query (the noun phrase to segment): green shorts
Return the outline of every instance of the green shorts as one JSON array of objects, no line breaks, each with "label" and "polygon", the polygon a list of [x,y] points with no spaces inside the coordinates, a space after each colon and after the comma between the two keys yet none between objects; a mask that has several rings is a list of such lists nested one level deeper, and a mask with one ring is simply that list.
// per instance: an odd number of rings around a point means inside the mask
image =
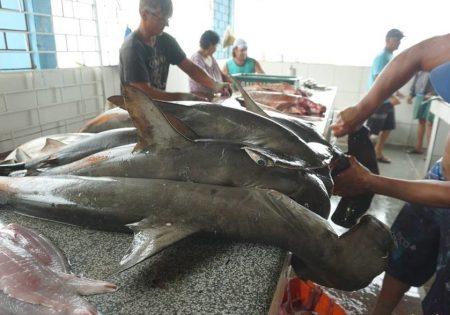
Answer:
[{"label": "green shorts", "polygon": [[427,120],[428,122],[432,122],[434,118],[434,115],[430,112],[430,108],[431,102],[425,102],[424,104],[424,95],[417,94],[415,98],[414,111],[414,119],[423,120]]}]

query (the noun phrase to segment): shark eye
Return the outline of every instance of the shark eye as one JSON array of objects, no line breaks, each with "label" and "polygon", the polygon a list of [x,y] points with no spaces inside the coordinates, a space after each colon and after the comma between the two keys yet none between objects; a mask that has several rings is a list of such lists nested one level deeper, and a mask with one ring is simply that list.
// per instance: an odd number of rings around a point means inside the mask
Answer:
[{"label": "shark eye", "polygon": [[261,166],[267,166],[267,165],[266,161],[262,159],[258,159],[257,164]]}]

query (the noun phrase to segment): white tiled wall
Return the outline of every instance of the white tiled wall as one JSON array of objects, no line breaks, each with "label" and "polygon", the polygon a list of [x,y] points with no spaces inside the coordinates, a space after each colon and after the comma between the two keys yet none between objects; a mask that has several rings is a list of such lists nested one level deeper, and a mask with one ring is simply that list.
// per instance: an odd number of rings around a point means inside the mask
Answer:
[{"label": "white tiled wall", "polygon": [[81,68],[55,70],[0,73],[0,152],[6,152],[27,141],[45,135],[70,132],[76,132],[88,120],[94,117],[103,110],[105,96],[119,94],[119,88],[117,67],[79,67]]}]

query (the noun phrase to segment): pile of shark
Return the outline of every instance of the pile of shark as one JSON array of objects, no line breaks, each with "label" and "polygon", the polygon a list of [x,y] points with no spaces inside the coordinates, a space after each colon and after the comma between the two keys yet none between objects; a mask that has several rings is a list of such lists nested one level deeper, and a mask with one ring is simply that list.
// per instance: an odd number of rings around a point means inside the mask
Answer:
[{"label": "pile of shark", "polygon": [[16,212],[41,218],[98,229],[123,232],[134,231],[134,240],[119,265],[119,271],[123,271],[154,255],[169,246],[195,233],[201,232],[239,240],[256,242],[277,246],[292,252],[294,256],[292,263],[297,274],[325,286],[345,290],[356,290],[367,286],[384,268],[387,253],[394,243],[389,229],[374,217],[367,215],[361,217],[347,232],[338,236],[327,220],[330,213],[330,197],[333,187],[330,166],[336,158],[345,155],[330,144],[309,125],[286,115],[270,115],[262,109],[242,90],[247,110],[206,103],[188,105],[153,100],[140,91],[129,86],[123,88],[123,95],[109,99],[120,106],[104,113],[84,126],[81,132],[50,140],[46,137],[34,140],[16,149],[0,164],[0,205],[10,205]]}]

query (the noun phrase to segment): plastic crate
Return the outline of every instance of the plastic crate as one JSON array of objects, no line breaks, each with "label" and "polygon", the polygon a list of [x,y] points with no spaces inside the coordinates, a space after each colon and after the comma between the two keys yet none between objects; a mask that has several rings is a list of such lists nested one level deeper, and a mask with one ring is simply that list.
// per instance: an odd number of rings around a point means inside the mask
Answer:
[{"label": "plastic crate", "polygon": [[236,74],[231,75],[240,82],[243,86],[247,86],[256,83],[260,83],[264,84],[271,83],[287,83],[293,85],[297,87],[299,86],[299,78],[292,76],[284,76],[276,75],[245,73],[240,73]]}]

